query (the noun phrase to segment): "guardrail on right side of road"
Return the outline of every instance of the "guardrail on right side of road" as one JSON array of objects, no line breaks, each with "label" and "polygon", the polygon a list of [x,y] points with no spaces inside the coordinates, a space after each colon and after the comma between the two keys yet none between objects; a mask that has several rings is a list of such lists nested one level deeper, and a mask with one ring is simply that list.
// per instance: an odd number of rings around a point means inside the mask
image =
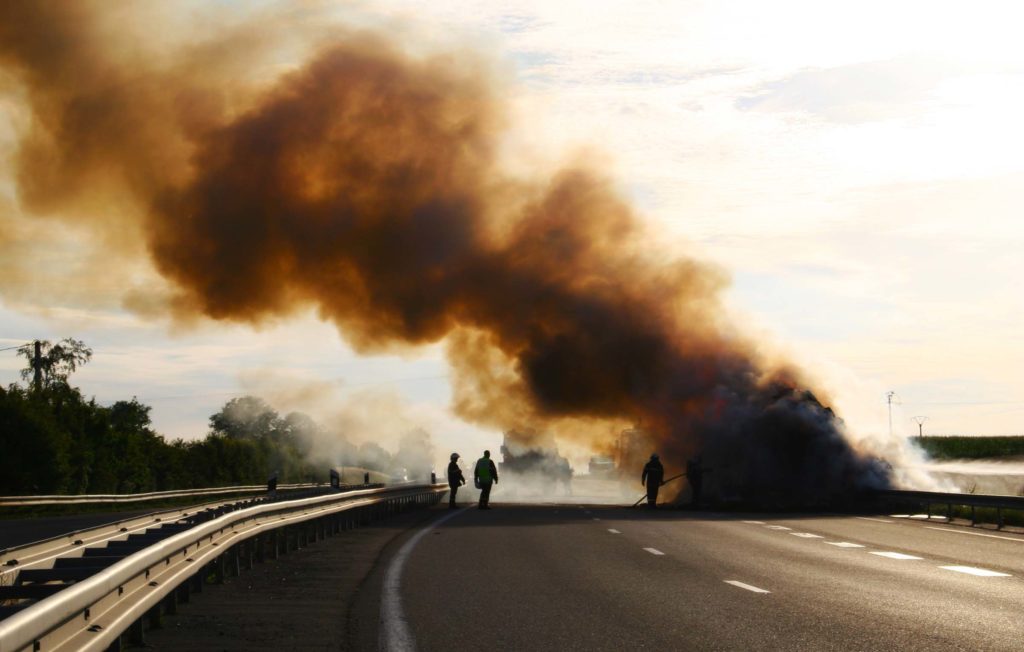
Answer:
[{"label": "guardrail on right side of road", "polygon": [[917,503],[925,505],[927,515],[930,519],[932,515],[932,507],[936,505],[946,505],[946,520],[951,520],[953,516],[953,506],[966,506],[971,508],[971,525],[977,525],[976,508],[987,508],[996,510],[996,524],[998,529],[1004,528],[1004,517],[1003,510],[1012,510],[1024,512],[1024,497],[1014,496],[963,493],[952,493],[917,491],[891,490],[881,490],[872,493],[878,497]]}]

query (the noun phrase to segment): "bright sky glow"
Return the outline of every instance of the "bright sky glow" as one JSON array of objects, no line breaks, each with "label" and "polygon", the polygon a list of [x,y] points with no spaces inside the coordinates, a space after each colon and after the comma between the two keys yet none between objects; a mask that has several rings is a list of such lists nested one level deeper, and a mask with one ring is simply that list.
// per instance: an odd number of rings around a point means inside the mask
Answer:
[{"label": "bright sky glow", "polygon": [[[1024,294],[1019,287],[1024,275],[1024,127],[1024,48],[1019,47],[1024,6],[1014,2],[629,2],[442,1],[303,5],[303,20],[392,25],[438,47],[471,47],[498,61],[508,73],[515,123],[508,142],[509,165],[529,169],[531,161],[556,162],[583,150],[601,152],[641,212],[684,249],[723,266],[734,278],[728,301],[738,318],[773,349],[793,357],[822,382],[853,429],[874,433],[888,429],[885,391],[897,391],[892,427],[899,435],[917,433],[914,415],[926,415],[925,433],[1024,434]],[[330,384],[341,402],[367,388],[392,392],[406,403],[406,416],[432,431],[442,451],[496,447],[501,434],[478,431],[447,414],[447,369],[440,349],[361,359],[313,316],[257,331],[209,324],[196,331],[174,332],[118,309],[118,288],[111,288],[109,305],[80,305],[72,296],[8,292],[0,278],[0,347],[73,335],[96,348],[95,360],[75,377],[85,392],[105,402],[136,395],[152,407],[157,429],[170,436],[203,436],[207,417],[232,396],[273,386],[272,367],[284,386],[296,379]],[[37,250],[51,269],[73,270],[79,264],[73,238]],[[0,154],[9,157],[22,116],[11,102],[0,103]],[[0,211],[15,210],[13,183],[0,163]],[[8,352],[0,356],[0,382],[14,382],[20,362]]]}]

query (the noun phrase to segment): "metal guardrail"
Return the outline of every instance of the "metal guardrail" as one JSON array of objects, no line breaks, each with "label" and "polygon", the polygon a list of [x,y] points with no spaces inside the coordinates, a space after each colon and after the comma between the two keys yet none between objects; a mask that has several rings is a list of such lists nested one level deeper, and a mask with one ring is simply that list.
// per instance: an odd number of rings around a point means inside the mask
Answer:
[{"label": "metal guardrail", "polygon": [[13,546],[0,550],[0,586],[7,584],[8,577],[27,567],[33,567],[74,551],[103,544],[108,541],[120,538],[168,523],[173,523],[205,513],[216,513],[225,505],[224,501],[213,501],[180,508],[162,510],[81,529],[25,544]]},{"label": "metal guardrail", "polygon": [[444,483],[368,489],[262,504],[232,512],[173,535],[135,553],[104,570],[18,612],[0,622],[0,652],[26,651],[103,650],[117,643],[124,632],[138,627],[140,641],[143,618],[168,601],[175,604],[180,591],[199,590],[208,573],[223,578],[230,564],[236,571],[243,562],[248,564],[269,554],[272,558],[288,550],[413,505],[436,504],[448,489]]},{"label": "metal guardrail", "polygon": [[[19,506],[45,506],[49,505],[121,503],[144,502],[168,499],[200,497],[205,496],[266,493],[267,489],[266,484],[245,486],[195,489],[191,490],[177,490],[131,494],[100,494],[66,495],[16,496],[0,496],[0,507]],[[319,483],[278,484],[278,491],[311,488],[326,485]]]},{"label": "metal guardrail", "polygon": [[932,514],[932,505],[946,505],[946,517],[948,521],[952,519],[954,505],[971,507],[971,524],[975,525],[977,521],[976,511],[978,507],[996,509],[997,526],[1000,530],[1004,525],[1003,510],[1016,510],[1024,512],[1024,497],[1014,496],[961,493],[952,493],[917,491],[889,490],[873,492],[875,496],[916,502],[925,504],[929,519]]}]

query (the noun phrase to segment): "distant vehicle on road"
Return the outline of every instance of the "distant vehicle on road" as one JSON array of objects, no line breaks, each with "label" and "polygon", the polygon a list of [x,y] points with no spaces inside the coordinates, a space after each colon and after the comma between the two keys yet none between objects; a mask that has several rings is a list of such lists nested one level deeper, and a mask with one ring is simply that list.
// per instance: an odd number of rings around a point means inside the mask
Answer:
[{"label": "distant vehicle on road", "polygon": [[589,458],[588,470],[590,475],[595,478],[611,478],[615,476],[616,472],[616,466],[613,458],[605,456],[593,456]]},{"label": "distant vehicle on road", "polygon": [[551,434],[539,433],[531,430],[523,431],[510,430],[505,432],[501,451],[503,460],[499,465],[499,475],[508,482],[508,486],[515,494],[544,496],[559,495],[571,495],[573,472],[568,460],[559,454]]}]

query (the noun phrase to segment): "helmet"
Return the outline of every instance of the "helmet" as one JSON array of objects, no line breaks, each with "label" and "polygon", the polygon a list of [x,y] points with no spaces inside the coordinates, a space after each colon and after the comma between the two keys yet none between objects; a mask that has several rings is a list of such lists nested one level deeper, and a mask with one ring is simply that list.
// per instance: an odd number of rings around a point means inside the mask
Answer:
[{"label": "helmet", "polygon": [[653,460],[657,460],[659,459],[659,455],[657,453],[653,453],[650,458],[653,462]]},{"label": "helmet", "polygon": [[454,461],[458,459],[460,457],[458,453],[455,453],[453,452],[450,457],[451,460]]}]

